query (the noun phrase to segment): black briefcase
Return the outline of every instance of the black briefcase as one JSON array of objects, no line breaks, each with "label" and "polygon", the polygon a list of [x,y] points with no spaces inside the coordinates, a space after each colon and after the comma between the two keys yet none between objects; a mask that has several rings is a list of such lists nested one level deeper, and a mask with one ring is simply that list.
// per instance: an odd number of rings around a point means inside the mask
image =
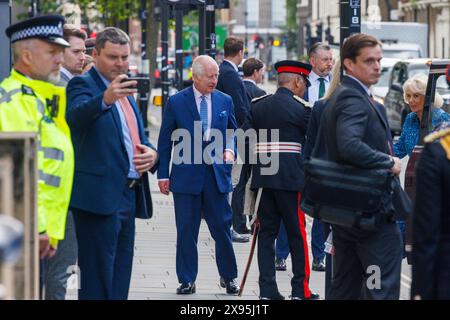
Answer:
[{"label": "black briefcase", "polygon": [[311,217],[318,218],[325,222],[348,227],[355,227],[368,230],[376,230],[379,224],[385,217],[382,217],[386,200],[392,194],[392,173],[386,169],[364,169],[316,158],[312,158],[306,162],[304,167],[305,175],[305,186],[302,194],[301,209]]}]

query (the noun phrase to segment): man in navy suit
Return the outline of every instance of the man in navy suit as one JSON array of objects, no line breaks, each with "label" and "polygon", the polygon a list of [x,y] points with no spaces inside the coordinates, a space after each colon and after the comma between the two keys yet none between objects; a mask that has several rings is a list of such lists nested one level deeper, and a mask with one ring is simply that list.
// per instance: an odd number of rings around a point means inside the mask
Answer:
[{"label": "man in navy suit", "polygon": [[[160,157],[158,171],[159,188],[162,193],[168,195],[172,190],[174,199],[177,234],[176,269],[179,283],[177,294],[191,294],[196,292],[195,283],[198,271],[198,258],[197,243],[201,217],[205,219],[215,243],[216,262],[220,276],[220,283],[228,294],[236,294],[240,290],[235,280],[237,276],[237,266],[231,238],[231,223],[232,215],[227,195],[231,190],[231,167],[235,158],[234,133],[236,122],[234,115],[233,103],[230,97],[216,90],[218,71],[217,63],[210,57],[202,55],[195,59],[192,66],[194,84],[171,97],[166,105],[158,142]],[[169,175],[169,164],[172,158],[171,172]]]},{"label": "man in navy suit", "polygon": [[96,66],[83,76],[73,78],[67,86],[68,105],[66,117],[71,130],[75,152],[75,173],[71,204],[75,222],[79,249],[78,253],[81,278],[80,299],[127,299],[131,275],[135,232],[135,218],[151,218],[152,211],[147,172],[154,166],[157,158],[156,150],[149,142],[144,133],[143,124],[132,95],[136,92],[136,81],[125,81],[130,51],[129,37],[120,29],[112,27],[103,30],[97,36],[93,56]]},{"label": "man in navy suit", "polygon": [[[367,169],[390,169],[393,175],[399,175],[401,171],[401,162],[398,158],[390,156],[390,131],[385,110],[381,105],[374,103],[370,96],[369,87],[377,83],[380,77],[382,53],[381,43],[372,36],[364,34],[356,34],[347,38],[341,50],[341,57],[345,75],[340,85],[331,96],[321,118],[321,127],[318,139],[325,139],[326,160]],[[343,221],[338,224],[330,219],[323,221],[332,223],[334,253],[333,264],[333,278],[329,294],[329,299],[366,299],[375,300],[398,299],[400,291],[401,255],[401,236],[394,219],[394,209],[390,193],[386,192],[379,212],[363,213],[360,219],[379,219],[377,230],[365,230],[359,226],[345,226]],[[377,270],[376,283],[373,282],[374,266]]]},{"label": "man in navy suit", "polygon": [[267,94],[263,89],[259,88],[257,84],[259,84],[263,82],[265,70],[264,62],[256,58],[252,57],[247,59],[246,59],[242,66],[243,70],[243,81],[249,101],[251,101],[255,98],[260,97]]},{"label": "man in navy suit", "polygon": [[[219,69],[219,77],[217,87],[218,90],[231,96],[234,106],[234,114],[235,112],[238,127],[242,127],[245,122],[250,110],[250,104],[244,84],[238,73],[238,65],[242,62],[244,54],[244,43],[242,39],[235,37],[228,37],[224,43],[224,60]],[[250,233],[246,225],[246,218],[243,214],[238,204],[243,202],[235,199],[244,199],[244,188],[234,188],[232,199],[233,219],[233,241],[238,242],[249,242],[249,237],[240,234],[246,233]],[[233,176],[239,176],[240,172],[239,167],[235,166],[233,170]],[[244,160],[243,155],[240,156]]]}]

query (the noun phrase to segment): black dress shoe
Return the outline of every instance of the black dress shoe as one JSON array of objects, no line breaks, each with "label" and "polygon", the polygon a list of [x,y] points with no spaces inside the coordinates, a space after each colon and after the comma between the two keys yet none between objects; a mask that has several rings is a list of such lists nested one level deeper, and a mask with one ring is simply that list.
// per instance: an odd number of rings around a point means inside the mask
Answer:
[{"label": "black dress shoe", "polygon": [[235,242],[241,243],[245,243],[250,241],[250,238],[246,235],[242,235],[233,230],[232,231],[232,241]]},{"label": "black dress shoe", "polygon": [[312,270],[322,272],[326,270],[326,268],[325,264],[324,259],[320,260],[313,260],[312,266]]},{"label": "black dress shoe", "polygon": [[182,283],[177,289],[176,293],[179,294],[192,294],[196,292],[196,289],[195,282],[188,282],[186,283]]},{"label": "black dress shoe", "polygon": [[223,278],[221,276],[220,281],[220,285],[222,288],[226,288],[226,293],[229,294],[238,294],[240,288],[235,279],[234,279],[227,281]]},{"label": "black dress shoe", "polygon": [[320,298],[319,294],[313,293],[311,291],[311,293],[310,297],[306,298],[307,297],[297,296],[291,296],[291,300],[319,300]]},{"label": "black dress shoe", "polygon": [[260,296],[260,300],[285,300],[285,297],[278,292],[276,295],[264,295]]},{"label": "black dress shoe", "polygon": [[286,271],[287,269],[286,263],[285,259],[280,258],[276,258],[275,263],[275,269],[278,271]]}]

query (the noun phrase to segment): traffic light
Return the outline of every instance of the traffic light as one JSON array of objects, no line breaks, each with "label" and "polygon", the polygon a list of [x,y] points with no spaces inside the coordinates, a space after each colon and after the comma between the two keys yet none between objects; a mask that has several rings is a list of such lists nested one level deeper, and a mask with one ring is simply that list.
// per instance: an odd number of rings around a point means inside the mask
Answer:
[{"label": "traffic light", "polygon": [[304,35],[304,47],[309,49],[312,45],[311,32],[311,28],[310,24],[305,24],[304,26],[305,30]]},{"label": "traffic light", "polygon": [[323,41],[322,40],[322,36],[323,28],[322,23],[318,23],[316,26],[316,37],[319,42]]},{"label": "traffic light", "polygon": [[254,48],[257,49],[260,47],[260,44],[263,44],[263,40],[259,35],[255,34],[256,35],[253,35],[254,44]]}]

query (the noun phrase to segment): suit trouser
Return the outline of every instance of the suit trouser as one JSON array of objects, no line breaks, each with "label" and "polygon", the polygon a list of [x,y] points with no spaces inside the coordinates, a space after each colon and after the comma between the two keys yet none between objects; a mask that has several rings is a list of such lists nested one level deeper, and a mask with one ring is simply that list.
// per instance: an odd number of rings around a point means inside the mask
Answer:
[{"label": "suit trouser", "polygon": [[395,223],[386,223],[377,231],[365,231],[352,228],[347,228],[333,225],[334,262],[333,279],[330,290],[330,299],[347,299],[394,300],[399,299],[400,289],[400,280],[402,253],[402,247],[401,236]]},{"label": "suit trouser", "polygon": [[274,262],[275,258],[275,250],[274,243],[279,231],[281,218],[283,220],[287,233],[292,262],[293,277],[291,280],[292,296],[310,298],[309,282],[310,272],[307,241],[306,236],[305,217],[299,206],[300,196],[300,192],[270,189],[264,188],[261,197],[258,214],[260,222],[260,229],[258,237],[258,262],[260,273],[259,278],[260,296],[269,297],[277,296],[278,290],[275,274],[276,275]]},{"label": "suit trouser", "polygon": [[207,166],[205,174],[205,180],[202,192],[198,195],[178,193],[173,193],[175,208],[175,216],[177,232],[176,269],[179,283],[193,282],[196,280],[198,272],[198,250],[197,246],[198,236],[202,215],[206,222],[210,232],[215,242],[215,254],[216,262],[220,276],[227,280],[231,280],[237,277],[237,265],[231,238],[231,224],[232,214],[228,199],[228,193],[221,193],[217,186],[212,166]]},{"label": "suit trouser", "polygon": [[124,187],[124,199],[115,213],[108,215],[96,214],[77,209],[73,209],[75,223],[78,242],[78,263],[80,268],[81,284],[78,293],[79,300],[126,300],[128,296],[132,267],[134,249],[135,227],[136,195],[135,188]]},{"label": "suit trouser", "polygon": [[55,256],[47,261],[47,270],[45,276],[45,281],[44,285],[45,289],[45,300],[65,300],[67,285],[67,281],[71,274],[70,266],[76,266],[78,250],[73,214],[69,209],[67,216],[66,223],[65,236],[63,240],[59,241],[57,250]]},{"label": "suit trouser", "polygon": [[281,259],[287,259],[287,258],[289,254],[289,246],[287,234],[286,229],[282,221],[281,220],[279,232],[276,239],[276,258]]},{"label": "suit trouser", "polygon": [[320,219],[314,218],[313,221],[311,232],[311,247],[313,258],[316,261],[321,261],[323,260],[325,256],[325,251],[324,253],[325,247],[325,242],[326,238],[324,238],[324,227],[322,222]]},{"label": "suit trouser", "polygon": [[232,209],[232,215],[233,217],[232,222],[233,228],[236,232],[241,233],[247,228],[246,221],[246,217],[244,214],[244,201],[246,185],[250,177],[251,173],[251,164],[247,163],[241,164],[236,164],[234,165],[236,168],[241,167],[239,178],[238,182],[234,188],[232,195],[231,205]]}]

